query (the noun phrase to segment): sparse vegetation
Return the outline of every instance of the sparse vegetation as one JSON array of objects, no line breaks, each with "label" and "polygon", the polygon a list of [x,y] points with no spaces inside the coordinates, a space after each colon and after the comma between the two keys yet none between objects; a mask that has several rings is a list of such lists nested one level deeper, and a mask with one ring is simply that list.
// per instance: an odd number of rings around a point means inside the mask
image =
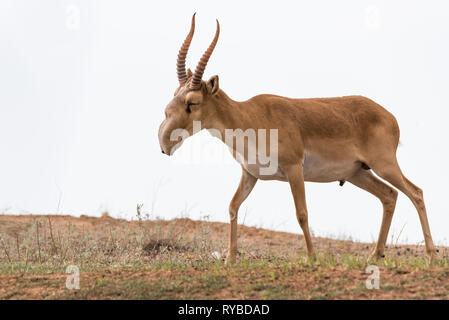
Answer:
[{"label": "sparse vegetation", "polygon": [[[423,246],[388,245],[385,259],[378,261],[367,261],[367,256],[372,248],[371,244],[321,238],[314,239],[318,254],[314,261],[307,260],[302,236],[242,226],[239,229],[240,252],[238,262],[231,266],[223,264],[227,245],[228,224],[182,219],[169,221],[159,220],[148,220],[148,216],[142,214],[137,206],[137,221],[114,219],[107,215],[97,218],[82,216],[78,218],[67,216],[20,216],[0,215],[0,299],[7,299],[73,299],[164,299],[203,298],[208,299],[227,298],[266,299],[339,299],[350,298],[365,299],[380,298],[449,299],[449,263],[447,247],[440,247],[440,258],[431,263],[425,258]],[[380,267],[380,290],[368,290],[365,286],[367,275],[364,270],[370,263]],[[80,290],[68,290],[65,286],[67,275],[65,271],[70,264],[80,267]]]}]

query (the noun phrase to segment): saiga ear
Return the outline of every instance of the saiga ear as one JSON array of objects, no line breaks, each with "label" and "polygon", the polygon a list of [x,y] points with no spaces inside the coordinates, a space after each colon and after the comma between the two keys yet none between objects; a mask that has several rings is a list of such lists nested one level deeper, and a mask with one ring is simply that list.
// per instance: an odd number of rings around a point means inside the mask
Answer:
[{"label": "saiga ear", "polygon": [[187,78],[190,78],[193,74],[190,68],[188,68],[187,73]]},{"label": "saiga ear", "polygon": [[216,94],[218,92],[219,88],[219,79],[218,75],[214,75],[208,80],[206,85],[208,92],[212,95]]}]

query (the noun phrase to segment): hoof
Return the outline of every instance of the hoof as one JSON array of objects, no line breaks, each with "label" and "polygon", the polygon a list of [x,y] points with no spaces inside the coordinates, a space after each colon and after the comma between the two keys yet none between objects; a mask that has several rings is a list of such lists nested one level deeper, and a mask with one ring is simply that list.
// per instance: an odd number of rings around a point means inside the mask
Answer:
[{"label": "hoof", "polygon": [[430,262],[434,262],[439,259],[438,254],[439,250],[437,249],[433,249],[435,250],[429,251],[426,253],[427,257],[430,261]]},{"label": "hoof", "polygon": [[237,257],[228,255],[225,260],[225,264],[227,265],[231,265],[235,263],[236,262],[236,258]]},{"label": "hoof", "polygon": [[306,257],[308,263],[314,263],[317,259],[316,255],[315,253],[311,253],[307,255],[307,259]]},{"label": "hoof", "polygon": [[383,253],[379,253],[375,251],[374,251],[369,255],[368,260],[376,260],[385,258],[385,255]]}]

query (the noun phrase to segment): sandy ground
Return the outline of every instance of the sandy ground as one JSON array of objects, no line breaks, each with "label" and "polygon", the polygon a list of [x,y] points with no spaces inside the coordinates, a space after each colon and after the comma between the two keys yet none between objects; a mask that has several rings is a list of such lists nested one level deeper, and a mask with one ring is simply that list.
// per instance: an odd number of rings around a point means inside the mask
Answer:
[{"label": "sandy ground", "polygon": [[[228,225],[223,223],[179,219],[168,221],[129,221],[107,217],[98,218],[83,216],[79,218],[68,216],[0,215],[0,226],[1,246],[0,299],[51,299],[55,298],[102,299],[126,299],[130,298],[159,299],[183,298],[232,299],[402,299],[447,299],[449,295],[449,271],[447,261],[436,264],[426,264],[423,246],[409,245],[387,246],[385,260],[374,263],[380,267],[381,285],[379,290],[368,290],[365,285],[367,277],[365,260],[375,244],[323,238],[313,238],[316,251],[327,256],[323,261],[297,263],[295,259],[304,260],[305,246],[303,236],[284,232],[277,232],[253,227],[239,226],[239,261],[233,266],[224,265],[221,258],[214,261],[209,254],[215,250],[221,257],[225,255],[228,232]],[[63,268],[85,251],[98,246],[103,258],[106,254],[100,249],[114,241],[123,249],[112,252],[108,261],[90,266],[89,260],[81,260],[81,290],[68,290],[65,286],[67,275]],[[169,244],[166,255],[155,245],[140,246],[126,240],[140,231],[155,230],[157,225],[159,239],[168,239],[187,234],[191,238],[199,238],[191,245]],[[57,259],[65,244],[68,252],[78,245],[74,240],[64,242],[64,235],[71,233],[76,230],[72,238],[82,241],[83,249],[69,257],[58,267]],[[123,263],[122,255],[129,252],[128,248],[137,255]],[[447,248],[440,247],[440,257],[447,260]],[[203,252],[196,247],[205,242]],[[33,255],[27,255],[33,249]]]}]

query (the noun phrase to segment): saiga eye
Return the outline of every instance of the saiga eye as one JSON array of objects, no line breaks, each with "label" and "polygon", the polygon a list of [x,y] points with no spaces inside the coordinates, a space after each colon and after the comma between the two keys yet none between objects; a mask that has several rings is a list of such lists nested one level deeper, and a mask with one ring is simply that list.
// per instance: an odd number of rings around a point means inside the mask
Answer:
[{"label": "saiga eye", "polygon": [[198,104],[190,102],[188,102],[187,105],[186,111],[187,113],[191,113],[191,106],[193,106],[198,105]]}]

